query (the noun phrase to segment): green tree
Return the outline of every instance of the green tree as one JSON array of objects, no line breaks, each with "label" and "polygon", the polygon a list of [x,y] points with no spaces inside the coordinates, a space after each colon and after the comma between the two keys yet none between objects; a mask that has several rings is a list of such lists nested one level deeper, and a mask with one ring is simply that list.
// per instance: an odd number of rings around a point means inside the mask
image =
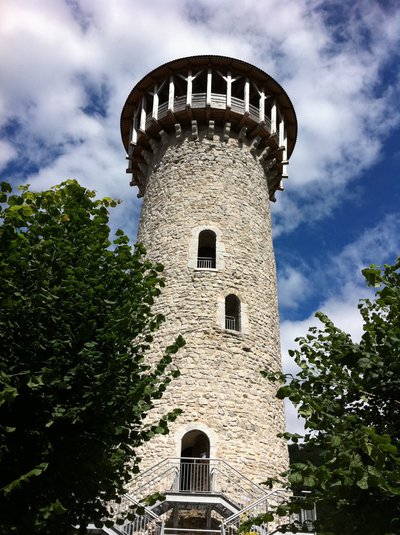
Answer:
[{"label": "green tree", "polygon": [[157,433],[168,433],[167,422],[174,419],[180,411],[172,411],[155,425],[145,425],[144,419],[155,400],[160,398],[169,382],[179,373],[170,365],[172,356],[184,342],[180,337],[151,368],[144,359],[154,332],[163,320],[163,315],[151,313],[151,305],[163,286],[162,267],[145,259],[143,246],[137,245],[133,250],[125,234],[119,229],[113,242],[109,242],[108,209],[118,204],[111,199],[95,200],[95,194],[72,180],[46,191],[35,193],[24,186],[19,194],[13,194],[9,185],[1,183],[0,271],[0,533],[5,534],[69,534],[73,525],[79,525],[81,534],[85,532],[87,523],[108,518],[107,502],[118,497],[133,474],[137,472],[139,459],[135,455],[136,448]]},{"label": "green tree", "polygon": [[[299,349],[291,352],[300,370],[296,377],[264,372],[269,380],[287,382],[278,389],[277,397],[291,399],[305,421],[304,449],[318,451],[318,463],[311,459],[291,464],[288,478],[293,487],[300,486],[310,491],[308,503],[318,503],[324,512],[317,521],[319,533],[378,535],[400,533],[400,258],[395,265],[381,269],[374,266],[363,270],[367,283],[378,288],[374,300],[366,299],[360,302],[359,308],[363,321],[363,335],[359,343],[352,341],[350,335],[339,329],[322,312],[316,315],[322,323],[322,328],[312,327],[306,336],[298,339]],[[299,436],[286,433],[285,437],[297,443]],[[288,506],[293,510],[297,506]]]}]

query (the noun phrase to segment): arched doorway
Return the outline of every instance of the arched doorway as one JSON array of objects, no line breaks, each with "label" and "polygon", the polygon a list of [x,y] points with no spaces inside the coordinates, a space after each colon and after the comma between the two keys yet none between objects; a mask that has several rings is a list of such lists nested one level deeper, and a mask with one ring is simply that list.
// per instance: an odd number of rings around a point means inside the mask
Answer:
[{"label": "arched doorway", "polygon": [[205,492],[209,491],[209,466],[210,442],[208,436],[203,432],[199,430],[193,430],[183,435],[181,443],[180,481],[180,490],[194,492]]}]

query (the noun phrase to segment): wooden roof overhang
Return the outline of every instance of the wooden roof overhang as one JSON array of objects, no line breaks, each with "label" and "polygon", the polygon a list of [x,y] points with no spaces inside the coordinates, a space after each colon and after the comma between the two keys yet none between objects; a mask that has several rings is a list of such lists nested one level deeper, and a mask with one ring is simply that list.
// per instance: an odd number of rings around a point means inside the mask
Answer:
[{"label": "wooden roof overhang", "polygon": [[161,140],[164,144],[173,131],[178,139],[183,128],[190,131],[193,139],[198,137],[198,127],[208,126],[208,136],[213,135],[214,127],[222,128],[225,141],[234,132],[241,139],[247,138],[256,149],[266,175],[271,200],[275,201],[275,191],[283,189],[282,179],[287,177],[287,164],[294,147],[297,135],[297,120],[293,106],[287,94],[275,80],[258,68],[246,62],[229,57],[208,55],[180,58],[156,68],[139,81],[128,96],[121,115],[121,136],[130,162],[127,172],[132,174],[131,184],[139,187],[139,197],[144,194],[154,152]]},{"label": "wooden roof overhang", "polygon": [[[159,85],[168,80],[171,75],[187,75],[189,69],[195,71],[208,68],[214,71],[231,72],[233,76],[247,78],[259,87],[263,87],[265,93],[275,100],[281,113],[283,114],[287,131],[287,157],[289,158],[294,148],[297,135],[297,121],[293,105],[283,88],[271,77],[260,69],[244,61],[223,56],[208,55],[194,56],[177,59],[159,66],[148,74],[137,83],[130,93],[123,108],[121,116],[121,135],[125,149],[129,153],[130,137],[133,118],[135,111],[139,106],[143,96],[153,91],[155,85]],[[251,126],[255,135],[259,135],[254,131],[255,125],[247,117],[243,117],[231,110],[213,110],[210,118],[210,111],[206,107],[191,110],[189,115],[186,110],[174,116],[166,115],[161,126],[166,130],[173,129],[175,122],[187,123],[192,118],[201,121],[205,121],[211,118],[221,119],[232,123],[233,128],[240,126]],[[157,135],[158,126],[154,124],[145,131],[150,135]]]}]

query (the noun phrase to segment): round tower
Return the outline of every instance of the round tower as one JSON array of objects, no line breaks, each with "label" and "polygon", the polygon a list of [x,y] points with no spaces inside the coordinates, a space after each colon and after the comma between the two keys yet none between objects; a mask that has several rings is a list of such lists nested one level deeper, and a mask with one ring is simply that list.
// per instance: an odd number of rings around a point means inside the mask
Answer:
[{"label": "round tower", "polygon": [[167,317],[157,336],[153,351],[166,346],[180,333],[185,338],[187,346],[176,355],[175,362],[182,375],[172,382],[156,412],[162,414],[177,406],[184,412],[170,427],[170,434],[151,439],[143,454],[142,468],[148,468],[165,458],[202,459],[209,466],[213,459],[226,463],[245,478],[258,483],[287,469],[287,446],[276,435],[284,430],[284,403],[275,398],[275,389],[259,374],[262,369],[279,370],[281,366],[275,264],[271,233],[270,206],[287,175],[287,164],[296,142],[297,126],[295,112],[287,94],[277,82],[258,68],[240,60],[219,56],[195,56],[175,60],[161,66],[146,75],[132,90],[122,111],[121,130],[133,184],[137,186],[143,202],[138,239],[145,244],[149,258],[164,265],[166,286],[155,306]]}]

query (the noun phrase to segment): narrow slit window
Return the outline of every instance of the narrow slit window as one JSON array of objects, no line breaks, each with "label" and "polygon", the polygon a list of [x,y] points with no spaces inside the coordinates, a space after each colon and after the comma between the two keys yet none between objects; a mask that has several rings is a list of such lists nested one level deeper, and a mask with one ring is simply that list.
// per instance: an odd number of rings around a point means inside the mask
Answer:
[{"label": "narrow slit window", "polygon": [[216,269],[216,235],[213,231],[209,230],[204,230],[200,232],[198,240],[198,247],[197,268],[210,269]]},{"label": "narrow slit window", "polygon": [[238,297],[233,294],[229,294],[225,299],[225,329],[229,330],[241,331],[240,320],[240,301]]}]

